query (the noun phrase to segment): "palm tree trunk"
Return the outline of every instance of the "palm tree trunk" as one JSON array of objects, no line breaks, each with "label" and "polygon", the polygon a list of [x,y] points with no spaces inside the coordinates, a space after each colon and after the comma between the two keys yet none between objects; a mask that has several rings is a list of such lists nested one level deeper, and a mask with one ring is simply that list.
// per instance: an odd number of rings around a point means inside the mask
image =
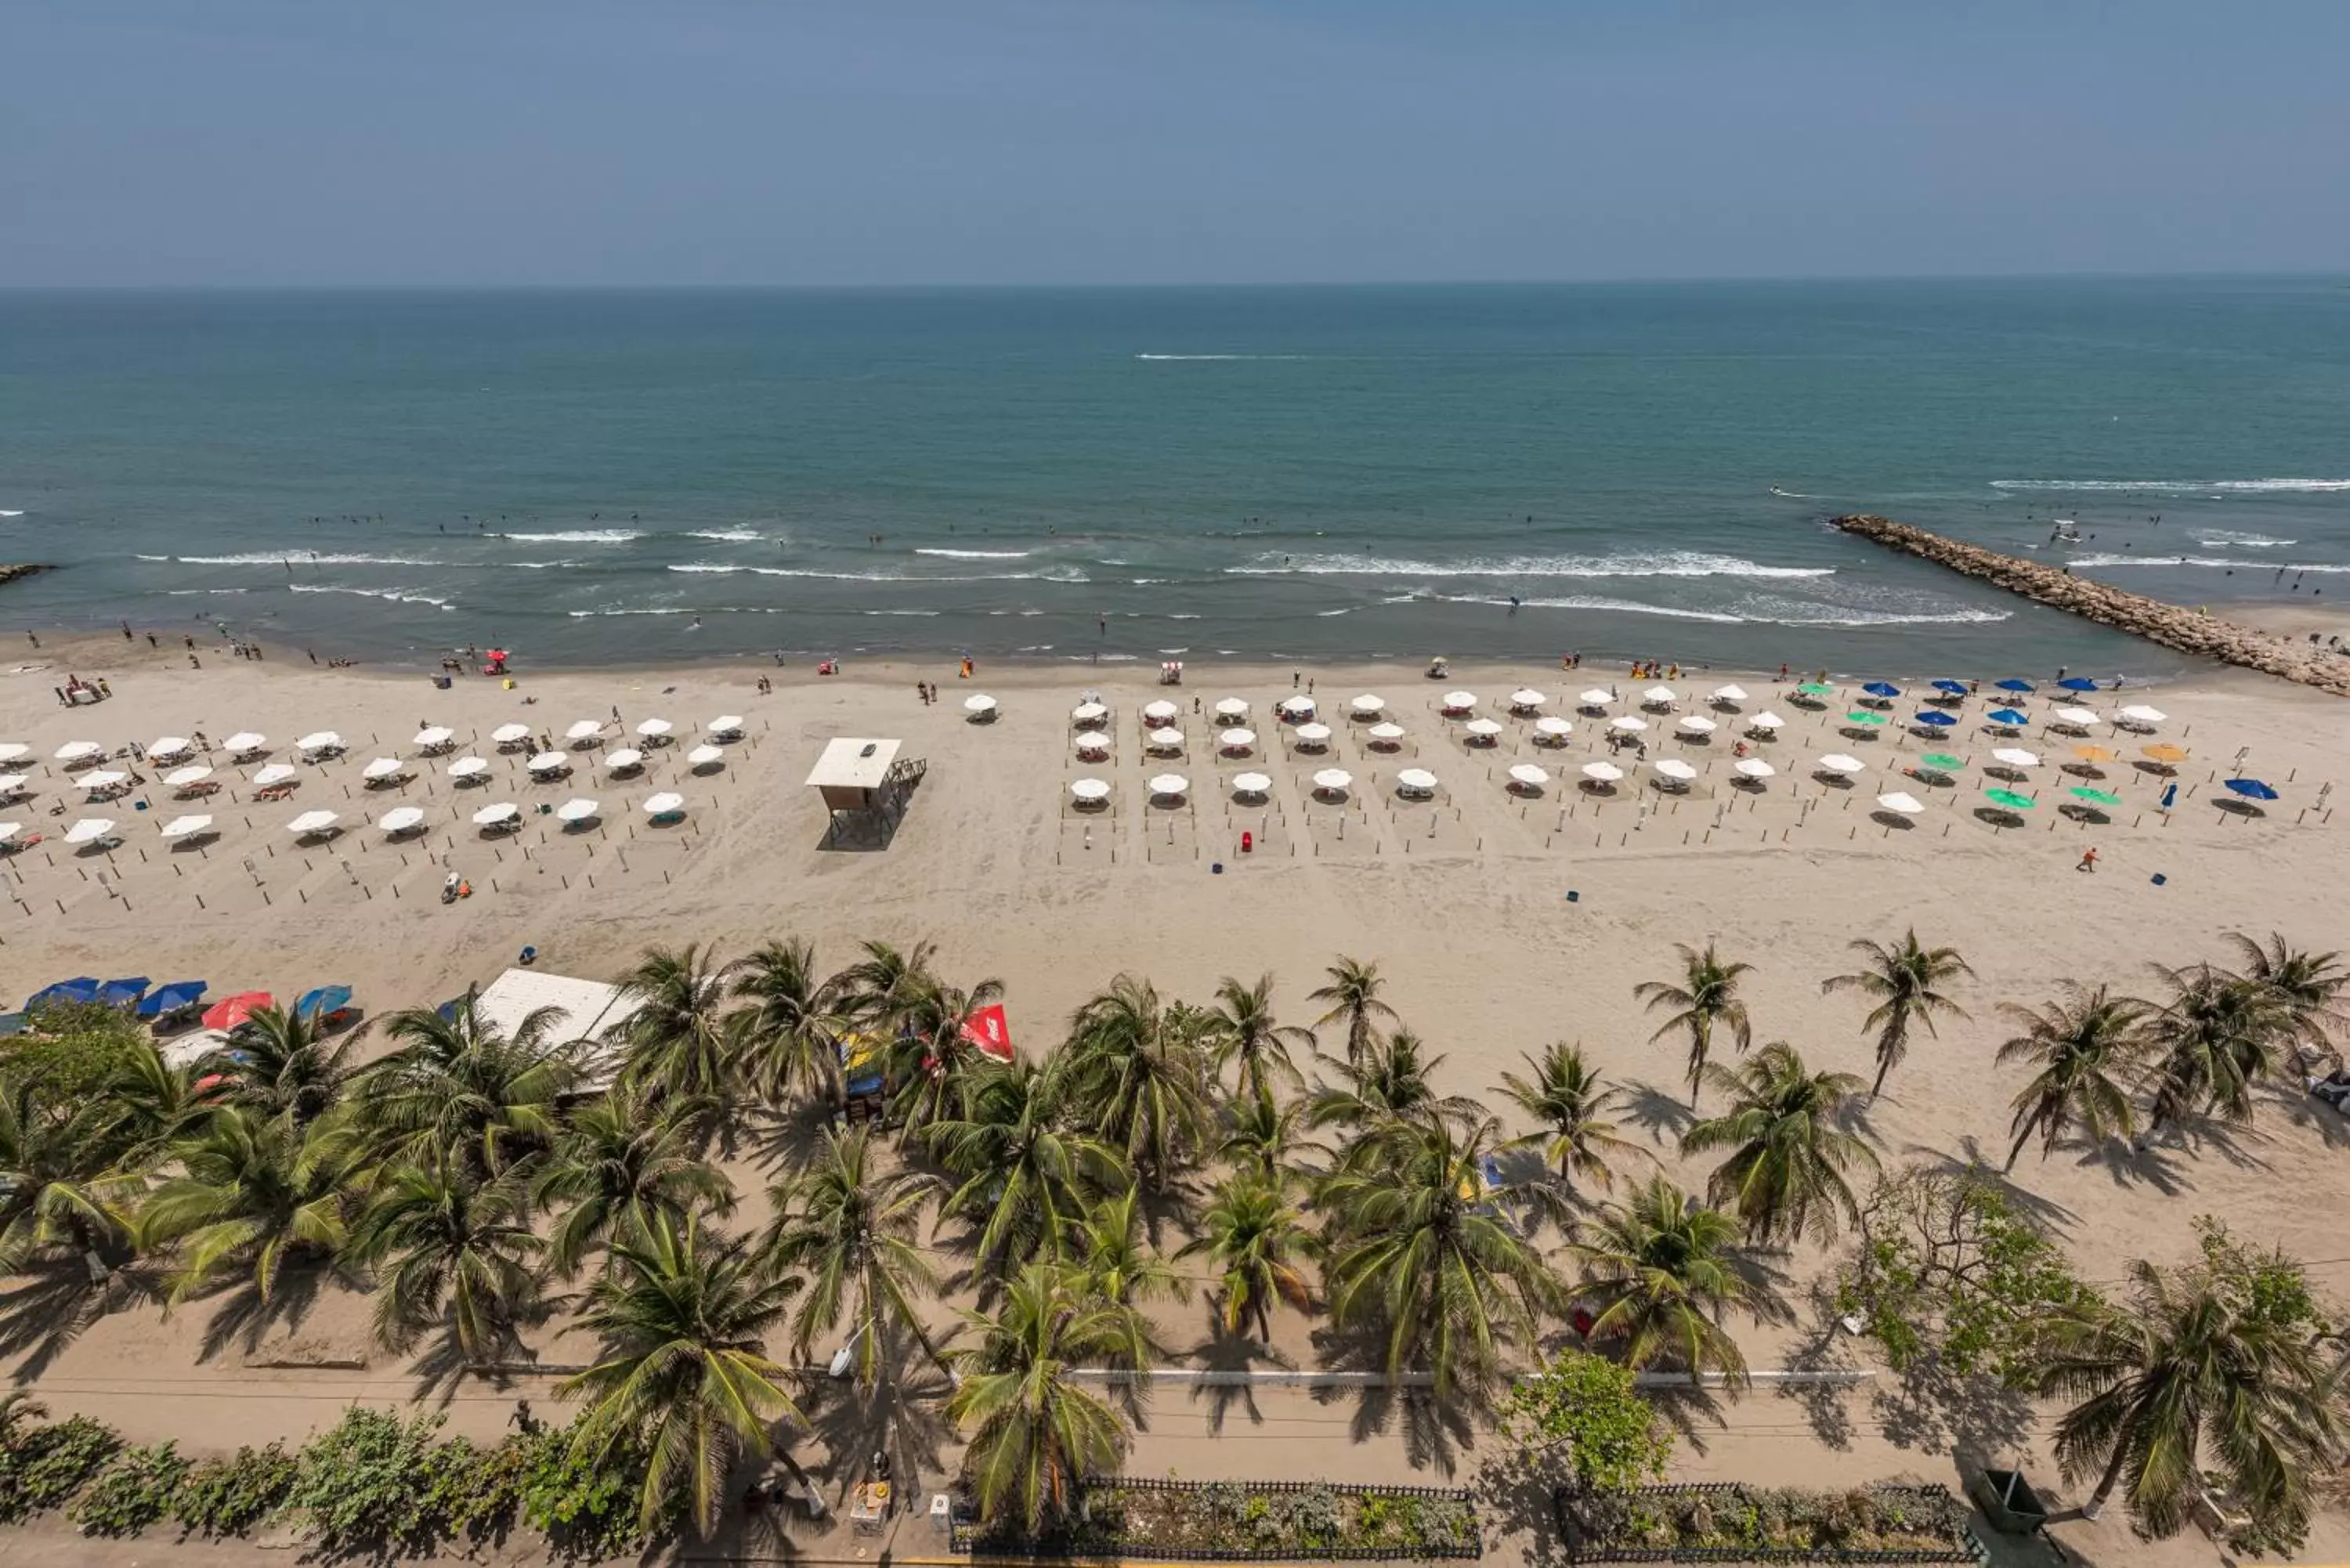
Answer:
[{"label": "palm tree trunk", "polygon": [[2097,1519],[2119,1480],[2128,1457],[2128,1444],[2117,1439],[2113,1457],[2105,1470],[2095,1490],[2082,1511],[2083,1517],[2092,1521]]},{"label": "palm tree trunk", "polygon": [[2022,1148],[2030,1139],[2036,1127],[2036,1118],[2026,1122],[2016,1137],[2002,1168],[2002,1174],[2012,1174]]}]

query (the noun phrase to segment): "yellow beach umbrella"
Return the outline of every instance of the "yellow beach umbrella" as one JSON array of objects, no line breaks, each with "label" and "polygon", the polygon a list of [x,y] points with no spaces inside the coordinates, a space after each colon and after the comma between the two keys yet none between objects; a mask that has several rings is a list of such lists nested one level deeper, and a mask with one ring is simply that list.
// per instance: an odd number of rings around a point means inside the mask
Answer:
[{"label": "yellow beach umbrella", "polygon": [[2074,754],[2084,762],[2108,762],[2116,760],[2116,753],[2106,748],[2091,744],[2085,744],[2074,748]]},{"label": "yellow beach umbrella", "polygon": [[2141,747],[2141,754],[2151,760],[2164,763],[2174,764],[2186,761],[2189,754],[2186,749],[2168,742],[2163,742]]}]

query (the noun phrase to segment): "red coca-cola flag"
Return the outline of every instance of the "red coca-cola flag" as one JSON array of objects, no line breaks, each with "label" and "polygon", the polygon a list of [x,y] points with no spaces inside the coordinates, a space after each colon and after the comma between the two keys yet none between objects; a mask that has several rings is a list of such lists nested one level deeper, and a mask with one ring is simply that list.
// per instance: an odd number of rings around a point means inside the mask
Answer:
[{"label": "red coca-cola flag", "polygon": [[958,1033],[985,1054],[998,1061],[1008,1063],[1014,1059],[1004,1006],[999,1003],[975,1010],[962,1023]]}]

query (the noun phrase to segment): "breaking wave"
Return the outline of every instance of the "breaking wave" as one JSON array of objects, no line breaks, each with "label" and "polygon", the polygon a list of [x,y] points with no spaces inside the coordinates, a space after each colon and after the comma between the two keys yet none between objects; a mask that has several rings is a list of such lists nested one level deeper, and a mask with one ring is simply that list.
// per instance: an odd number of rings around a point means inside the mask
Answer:
[{"label": "breaking wave", "polygon": [[2148,480],[2143,481],[2028,479],[2005,479],[1991,481],[1991,488],[2010,491],[2053,492],[2183,493],[2314,493],[2350,492],[2350,479],[2262,478],[2241,480],[2197,481]]},{"label": "breaking wave", "polygon": [[2235,568],[2254,571],[2265,569],[2272,572],[2336,574],[2350,573],[2350,564],[2285,564],[2272,567],[2267,561],[2253,563],[2222,557],[2180,556],[2137,556],[2134,554],[2099,555],[2074,556],[2070,564],[2077,567],[2144,566],[2147,567],[2183,566],[2204,568]]},{"label": "breaking wave", "polygon": [[1227,574],[1251,576],[1307,575],[1433,577],[1696,577],[1806,578],[1832,576],[1835,568],[1773,566],[1739,557],[1700,552],[1678,551],[1598,556],[1566,556],[1470,559],[1443,563],[1379,557],[1329,555],[1265,556],[1248,565],[1222,568]]},{"label": "breaking wave", "polygon": [[515,541],[549,543],[617,544],[628,543],[645,537],[643,530],[613,528],[609,529],[565,530],[539,532],[508,532],[496,536]]},{"label": "breaking wave", "polygon": [[307,549],[267,552],[252,552],[224,556],[171,556],[140,555],[136,558],[150,561],[172,561],[178,564],[214,566],[294,565],[318,566],[371,565],[424,566],[446,564],[432,558],[360,554],[324,553]]},{"label": "breaking wave", "polygon": [[914,555],[955,559],[979,560],[991,559],[1016,559],[1027,557],[1032,552],[1024,550],[976,550],[940,547],[920,547],[913,551]]},{"label": "breaking wave", "polygon": [[410,589],[380,589],[344,586],[290,584],[291,591],[299,594],[341,594],[369,597],[398,603],[422,603],[445,611],[453,607],[449,599]]}]

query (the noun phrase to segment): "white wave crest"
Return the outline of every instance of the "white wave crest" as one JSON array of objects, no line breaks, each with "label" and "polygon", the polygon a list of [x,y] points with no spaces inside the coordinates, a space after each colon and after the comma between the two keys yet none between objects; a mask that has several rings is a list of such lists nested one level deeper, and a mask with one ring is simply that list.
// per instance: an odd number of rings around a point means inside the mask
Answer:
[{"label": "white wave crest", "polygon": [[0,510],[0,518],[14,518],[25,515],[25,512],[21,509],[15,510]]},{"label": "white wave crest", "polygon": [[722,542],[757,542],[764,536],[754,530],[745,529],[720,529],[716,530],[688,530],[686,536]]},{"label": "white wave crest", "polygon": [[143,556],[140,559],[171,559],[182,564],[214,566],[282,566],[287,564],[316,566],[374,565],[400,566],[436,566],[444,564],[431,558],[361,554],[323,553],[310,549],[270,552],[252,552],[234,555],[164,557]]},{"label": "white wave crest", "polygon": [[1222,568],[1227,574],[1253,576],[1309,575],[1438,577],[1692,577],[1810,578],[1834,576],[1835,568],[1773,566],[1735,556],[1687,551],[1596,556],[1527,556],[1439,562],[1335,555],[1263,556],[1248,565]]},{"label": "white wave crest", "polygon": [[[1565,597],[1521,599],[1519,607],[1601,610],[1731,624],[1742,623],[1747,618],[1739,615],[1682,607],[1659,606],[1601,596],[1573,596]],[[1506,597],[1434,595],[1427,596],[1441,602],[1507,607],[1511,602]]]},{"label": "white wave crest", "polygon": [[2147,567],[2183,566],[2203,568],[2233,568],[2254,572],[2265,569],[2272,572],[2334,574],[2350,573],[2350,564],[2303,563],[2272,566],[2266,560],[2254,563],[2222,557],[2179,556],[2142,556],[2132,554],[2090,555],[2074,557],[2070,565],[2079,567],[2143,566]]},{"label": "white wave crest", "polygon": [[451,610],[453,607],[449,599],[411,589],[381,589],[343,586],[291,584],[291,591],[301,594],[340,594],[371,597],[392,602],[427,604],[442,610]]},{"label": "white wave crest", "polygon": [[1032,553],[1025,550],[976,550],[940,547],[920,547],[912,552],[917,556],[971,560],[1001,559],[1018,559],[1026,557]]},{"label": "white wave crest", "polygon": [[1139,353],[1133,357],[1139,361],[1179,362],[1253,361],[1260,360],[1277,361],[1292,361],[1303,359],[1307,356],[1293,354],[1252,354],[1232,353],[1193,354]]},{"label": "white wave crest", "polygon": [[509,532],[497,536],[514,541],[552,543],[617,544],[632,542],[646,536],[640,529],[608,529],[565,530],[538,532]]},{"label": "white wave crest", "polygon": [[2350,492],[2350,479],[2263,478],[2241,480],[2195,481],[2143,480],[2139,481],[2026,479],[2006,479],[1991,481],[1991,487],[2008,491],[2180,493],[2319,493]]},{"label": "white wave crest", "polygon": [[899,608],[868,608],[859,611],[861,615],[876,617],[904,617],[934,618],[939,616],[943,612],[934,609]]},{"label": "white wave crest", "polygon": [[2204,529],[2197,531],[2197,543],[2208,548],[2268,548],[2294,545],[2297,540],[2220,529]]}]

